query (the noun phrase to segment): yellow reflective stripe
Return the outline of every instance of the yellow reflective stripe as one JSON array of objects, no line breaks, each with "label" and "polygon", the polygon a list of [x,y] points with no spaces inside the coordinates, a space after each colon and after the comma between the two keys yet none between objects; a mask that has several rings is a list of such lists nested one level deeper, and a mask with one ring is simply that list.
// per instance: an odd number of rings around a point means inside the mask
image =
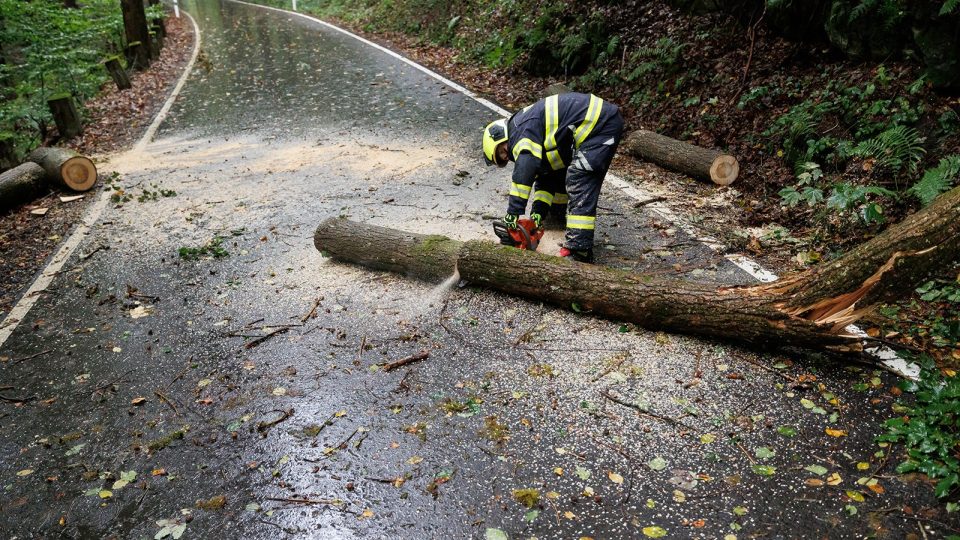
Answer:
[{"label": "yellow reflective stripe", "polygon": [[544,147],[547,159],[553,170],[559,170],[565,167],[557,149],[556,136],[556,132],[559,126],[559,96],[554,95],[545,99],[545,128]]},{"label": "yellow reflective stripe", "polygon": [[553,204],[554,198],[553,194],[550,192],[541,190],[537,190],[534,194],[534,201],[536,202],[538,201],[543,202],[549,205]]},{"label": "yellow reflective stripe", "polygon": [[584,120],[574,133],[575,145],[578,148],[588,136],[596,125],[599,118],[603,102],[601,98],[591,95],[587,112]]},{"label": "yellow reflective stripe", "polygon": [[542,159],[542,146],[534,142],[528,138],[523,138],[513,148],[514,161],[519,158],[519,154],[523,151],[527,151],[538,159]]},{"label": "yellow reflective stripe", "polygon": [[596,218],[593,216],[581,216],[568,214],[566,226],[571,229],[582,229],[591,230],[595,229],[595,222]]},{"label": "yellow reflective stripe", "polygon": [[511,183],[511,189],[509,193],[510,196],[515,196],[521,198],[525,200],[529,199],[531,190],[530,186],[526,186],[521,184]]},{"label": "yellow reflective stripe", "polygon": [[553,204],[567,204],[569,200],[568,194],[564,193],[562,194],[554,194],[553,199]]}]

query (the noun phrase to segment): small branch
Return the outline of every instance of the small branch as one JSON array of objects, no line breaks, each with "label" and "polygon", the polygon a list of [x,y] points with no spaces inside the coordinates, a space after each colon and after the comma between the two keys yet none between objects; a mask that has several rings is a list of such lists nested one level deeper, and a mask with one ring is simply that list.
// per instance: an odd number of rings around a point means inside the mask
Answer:
[{"label": "small branch", "polygon": [[279,417],[273,420],[264,422],[259,422],[256,429],[259,433],[264,433],[274,426],[284,421],[293,416],[294,412],[293,408],[286,410],[276,410],[272,412],[280,412],[281,414]]},{"label": "small branch", "polygon": [[633,403],[626,401],[611,394],[605,390],[600,393],[606,398],[618,404],[635,410],[644,416],[663,421],[676,427],[681,427],[685,429],[692,430],[693,428],[675,419],[650,412]]},{"label": "small branch", "polygon": [[427,359],[430,356],[429,351],[423,350],[420,353],[406,357],[396,361],[384,364],[381,364],[381,368],[385,371],[391,371],[400,367],[413,363]]},{"label": "small branch", "polygon": [[289,498],[267,497],[266,500],[292,504],[315,505],[343,506],[345,503],[342,501],[334,499],[326,500],[328,499],[297,499]]},{"label": "small branch", "polygon": [[289,326],[280,328],[254,340],[249,342],[244,345],[244,349],[249,349],[253,348],[275,336],[281,334],[288,332],[290,327]]},{"label": "small branch", "polygon": [[752,465],[756,465],[756,462],[746,449],[743,446],[740,442],[735,442],[735,444],[744,454],[751,463]]},{"label": "small branch", "polygon": [[308,313],[301,318],[301,323],[306,323],[307,320],[316,316],[316,312],[320,304],[324,297],[320,295],[314,302],[311,308]]},{"label": "small branch", "polygon": [[27,396],[22,398],[6,396],[7,395],[0,394],[0,401],[16,404],[25,403],[37,399],[36,395]]},{"label": "small branch", "polygon": [[172,409],[176,416],[179,416],[179,413],[176,407],[170,399],[159,390],[155,390],[154,393],[161,401],[167,405]]},{"label": "small branch", "polygon": [[48,349],[31,355],[15,359],[11,361],[11,365],[14,365],[24,361],[48,354],[54,351],[50,350],[52,349]]},{"label": "small branch", "polygon": [[661,196],[656,196],[640,201],[636,202],[633,206],[633,208],[641,208],[647,205],[659,202],[667,201],[667,197]]}]

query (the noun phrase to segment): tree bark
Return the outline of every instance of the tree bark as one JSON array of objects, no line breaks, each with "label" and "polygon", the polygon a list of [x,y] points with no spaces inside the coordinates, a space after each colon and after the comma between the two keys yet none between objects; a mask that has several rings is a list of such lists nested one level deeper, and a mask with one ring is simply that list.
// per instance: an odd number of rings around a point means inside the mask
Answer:
[{"label": "tree bark", "polygon": [[735,157],[718,151],[699,147],[645,130],[638,130],[628,135],[622,147],[628,153],[640,159],[654,163],[668,169],[705,181],[711,181],[719,185],[729,185],[739,176],[739,163]]},{"label": "tree bark", "polygon": [[462,279],[511,294],[578,310],[616,320],[628,321],[649,329],[670,331],[763,346],[791,346],[847,352],[862,351],[862,343],[844,329],[871,309],[875,303],[896,291],[895,283],[908,292],[932,270],[960,262],[960,186],[927,207],[836,261],[773,283],[743,287],[720,287],[578,263],[568,260],[480,241],[459,242],[442,236],[425,236],[333,218],[321,222],[314,235],[315,246],[326,256],[437,283],[457,271]]},{"label": "tree bark", "polygon": [[141,47],[132,51],[137,55],[131,63],[128,56],[128,62],[139,70],[145,69],[149,63],[149,45],[150,41],[149,30],[144,7],[142,0],[121,0],[121,8],[124,22],[125,36],[128,48],[135,43],[140,43]]},{"label": "tree bark", "polygon": [[46,173],[48,179],[60,186],[74,191],[81,192],[87,191],[92,188],[97,179],[97,169],[91,160],[69,149],[57,147],[42,147],[33,151],[27,159],[41,166]]},{"label": "tree bark", "polygon": [[48,105],[60,135],[64,139],[69,139],[81,133],[82,133],[82,123],[73,98],[70,94],[60,94],[48,98]]},{"label": "tree bark", "polygon": [[105,60],[103,63],[106,69],[117,86],[118,90],[124,90],[129,89],[132,87],[130,79],[128,75],[121,65],[119,57],[115,56]]},{"label": "tree bark", "polygon": [[43,192],[45,172],[38,164],[27,162],[0,174],[0,211],[4,211],[34,199]]},{"label": "tree bark", "polygon": [[125,56],[128,66],[138,71],[144,71],[149,65],[149,50],[144,46],[142,42],[136,41],[128,44],[125,50]]}]

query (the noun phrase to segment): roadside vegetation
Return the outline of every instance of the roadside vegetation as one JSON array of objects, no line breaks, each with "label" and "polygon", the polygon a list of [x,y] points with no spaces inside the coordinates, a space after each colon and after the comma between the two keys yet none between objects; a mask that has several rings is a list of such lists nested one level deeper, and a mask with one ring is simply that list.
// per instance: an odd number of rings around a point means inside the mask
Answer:
[{"label": "roadside vegetation", "polygon": [[[101,62],[122,52],[124,29],[119,3],[111,0],[86,0],[74,8],[66,8],[63,2],[44,0],[25,2],[18,0],[0,0],[0,93],[0,143],[12,148],[9,158],[14,163],[53,135],[53,122],[46,100],[56,94],[71,94],[78,104],[82,104],[97,94],[109,76]],[[161,15],[162,6],[154,6],[148,12],[148,17],[155,18]]]}]

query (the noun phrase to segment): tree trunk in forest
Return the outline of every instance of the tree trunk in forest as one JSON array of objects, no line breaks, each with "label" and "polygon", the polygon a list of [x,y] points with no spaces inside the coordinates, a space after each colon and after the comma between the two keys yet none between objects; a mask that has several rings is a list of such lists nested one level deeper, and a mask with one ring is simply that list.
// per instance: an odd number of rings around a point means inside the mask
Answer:
[{"label": "tree trunk in forest", "polygon": [[46,173],[48,179],[62,187],[79,192],[87,191],[92,188],[97,179],[97,169],[91,160],[69,149],[57,147],[42,147],[33,151],[27,159],[42,167]]},{"label": "tree trunk in forest", "polygon": [[129,51],[134,43],[140,43],[141,47],[132,51],[136,56],[132,62],[128,55],[128,63],[139,70],[145,69],[149,63],[149,45],[150,41],[149,30],[144,7],[142,0],[121,0],[121,8],[123,16],[126,43],[127,42]]},{"label": "tree trunk in forest", "polygon": [[128,44],[125,50],[125,57],[128,66],[138,71],[144,71],[149,65],[149,52],[141,42],[137,41]]},{"label": "tree trunk in forest", "polygon": [[132,86],[128,75],[121,65],[119,57],[116,56],[106,59],[103,63],[106,69],[117,86],[118,90],[123,90],[130,89]]},{"label": "tree trunk in forest", "polygon": [[645,130],[638,130],[628,135],[622,146],[627,153],[637,158],[654,163],[668,169],[705,181],[710,181],[723,186],[731,184],[739,176],[739,163],[735,157],[717,151],[699,147]]},{"label": "tree trunk in forest", "polygon": [[148,39],[149,46],[148,48],[151,61],[158,59],[160,54],[160,44],[155,32],[151,31],[149,33],[149,41]]},{"label": "tree trunk in forest", "polygon": [[38,164],[27,162],[0,174],[0,211],[4,211],[34,199],[42,193],[44,186],[45,171]]},{"label": "tree trunk in forest", "polygon": [[59,94],[48,98],[48,105],[60,135],[64,139],[69,139],[81,133],[82,131],[82,123],[73,98],[70,94]]},{"label": "tree trunk in forest", "polygon": [[318,225],[314,238],[315,246],[324,254],[340,260],[434,282],[442,280],[458,270],[462,279],[510,294],[567,307],[575,303],[585,312],[645,327],[757,345],[792,346],[848,352],[862,350],[862,343],[843,329],[864,314],[881,295],[874,288],[890,292],[889,282],[902,282],[908,291],[932,269],[960,262],[960,187],[942,196],[937,202],[835,261],[774,283],[743,287],[721,287],[571,262],[565,259],[480,241],[459,242],[442,236],[425,236],[331,218]]}]

